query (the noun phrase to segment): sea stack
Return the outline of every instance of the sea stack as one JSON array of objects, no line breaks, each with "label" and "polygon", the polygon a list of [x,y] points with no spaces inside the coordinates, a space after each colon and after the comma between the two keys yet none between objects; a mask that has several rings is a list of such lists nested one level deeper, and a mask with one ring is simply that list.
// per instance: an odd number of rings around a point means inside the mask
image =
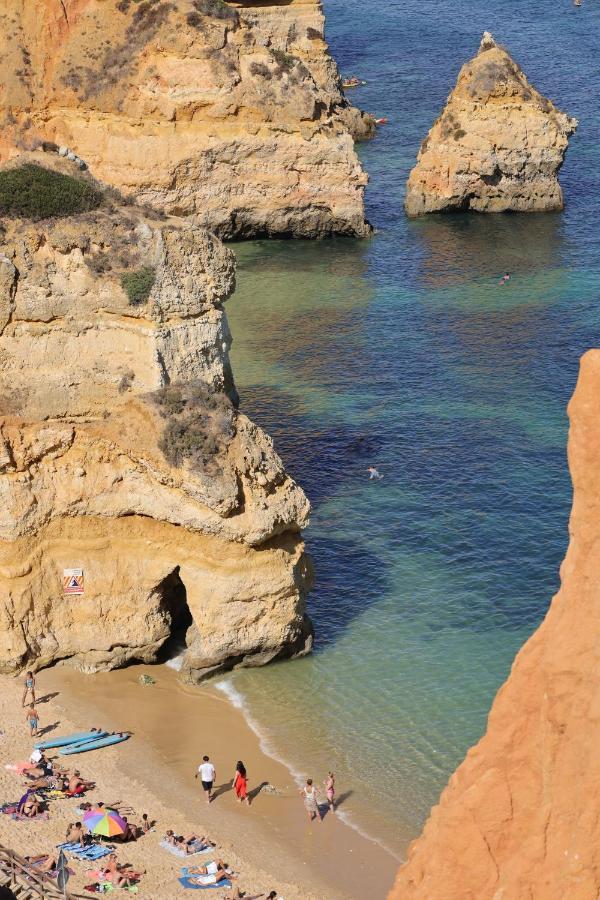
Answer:
[{"label": "sea stack", "polygon": [[486,732],[449,781],[422,834],[410,848],[407,862],[401,869],[389,900],[510,900],[527,897],[549,900],[586,900],[600,895],[600,818],[598,814],[598,788],[600,784],[600,706],[598,686],[600,667],[600,516],[600,350],[592,350],[583,357],[577,387],[569,407],[570,425],[568,451],[574,496],[569,528],[570,544],[561,569],[562,584],[542,625],[517,655],[509,677],[494,701]]},{"label": "sea stack", "polygon": [[222,305],[234,288],[234,255],[219,239],[189,219],[170,219],[115,202],[71,161],[41,153],[26,154],[0,173],[0,202],[5,212],[0,233],[0,568],[0,673],[45,666],[61,659],[85,671],[108,669],[134,661],[156,661],[175,637],[180,643],[183,676],[193,680],[240,665],[260,665],[278,657],[302,654],[311,648],[312,631],[303,606],[312,575],[300,532],[308,517],[309,501],[285,471],[269,437],[238,411],[229,358],[230,335]]},{"label": "sea stack", "polygon": [[433,212],[474,210],[480,212],[527,211],[546,211],[563,209],[563,198],[558,176],[568,145],[568,138],[577,128],[577,120],[563,113],[529,83],[525,75],[506,50],[497,44],[491,34],[485,31],[477,55],[462,67],[456,84],[442,113],[421,145],[415,165],[408,178],[405,205],[407,214],[414,217]]},{"label": "sea stack", "polygon": [[372,231],[365,219],[363,196],[367,180],[354,149],[353,136],[364,136],[373,130],[373,120],[349,106],[323,36],[324,20],[320,0],[273,4],[216,0],[102,0],[44,0],[28,10],[22,0],[4,0],[3,9],[7,24],[0,32],[0,162],[41,145],[58,145],[82,159],[96,178],[143,203],[174,215],[195,215],[197,223],[226,239],[279,235],[308,238],[339,234],[363,237]]}]

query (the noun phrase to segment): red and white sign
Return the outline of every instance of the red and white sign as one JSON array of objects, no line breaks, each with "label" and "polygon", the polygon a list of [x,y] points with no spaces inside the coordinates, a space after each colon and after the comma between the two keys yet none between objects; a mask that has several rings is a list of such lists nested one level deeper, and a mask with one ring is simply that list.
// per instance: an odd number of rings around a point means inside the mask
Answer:
[{"label": "red and white sign", "polygon": [[84,594],[84,582],[83,569],[63,569],[63,592],[65,595],[70,594]]}]

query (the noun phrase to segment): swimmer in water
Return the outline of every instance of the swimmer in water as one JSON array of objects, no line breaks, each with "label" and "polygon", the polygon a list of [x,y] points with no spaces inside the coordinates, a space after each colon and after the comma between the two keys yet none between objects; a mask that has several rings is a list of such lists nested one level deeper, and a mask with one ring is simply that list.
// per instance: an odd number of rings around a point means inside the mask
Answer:
[{"label": "swimmer in water", "polygon": [[380,479],[384,478],[383,477],[375,467],[369,466],[366,471],[369,472],[369,480]]},{"label": "swimmer in water", "polygon": [[503,285],[507,283],[510,279],[511,277],[510,273],[507,273],[500,279],[499,284]]}]

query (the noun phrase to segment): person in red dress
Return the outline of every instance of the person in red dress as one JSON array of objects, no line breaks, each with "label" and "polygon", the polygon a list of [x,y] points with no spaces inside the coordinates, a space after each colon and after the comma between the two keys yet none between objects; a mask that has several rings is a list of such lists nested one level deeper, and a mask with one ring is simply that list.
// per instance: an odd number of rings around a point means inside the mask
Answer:
[{"label": "person in red dress", "polygon": [[249,806],[249,798],[247,792],[247,774],[246,769],[242,761],[238,761],[236,768],[236,772],[232,784],[240,803],[247,802]]}]

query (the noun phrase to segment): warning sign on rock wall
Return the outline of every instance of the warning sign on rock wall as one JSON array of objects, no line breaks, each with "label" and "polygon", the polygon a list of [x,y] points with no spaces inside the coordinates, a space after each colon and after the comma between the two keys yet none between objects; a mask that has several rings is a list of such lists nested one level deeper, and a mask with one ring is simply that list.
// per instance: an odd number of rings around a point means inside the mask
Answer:
[{"label": "warning sign on rock wall", "polygon": [[72,568],[74,569],[63,569],[63,594],[84,594],[84,578],[82,569]]}]

